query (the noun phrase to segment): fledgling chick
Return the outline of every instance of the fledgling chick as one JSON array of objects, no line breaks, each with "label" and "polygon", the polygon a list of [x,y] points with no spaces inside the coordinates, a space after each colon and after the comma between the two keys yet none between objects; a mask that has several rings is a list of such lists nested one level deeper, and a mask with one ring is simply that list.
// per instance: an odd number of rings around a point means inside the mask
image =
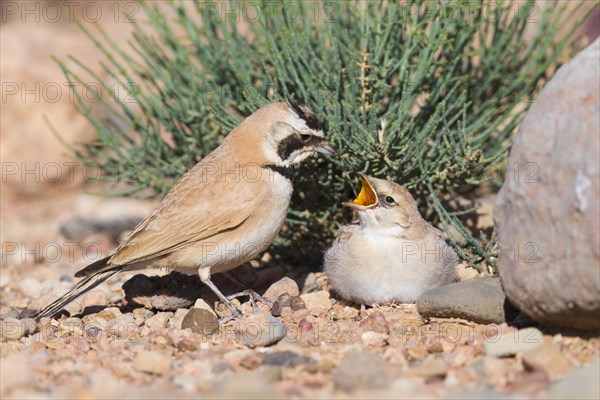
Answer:
[{"label": "fledgling chick", "polygon": [[343,204],[356,210],[358,222],[342,227],[338,232],[334,244],[324,255],[324,268],[333,289],[343,298],[362,305],[376,305],[396,301],[406,303],[415,302],[418,296],[428,289],[450,283],[454,280],[454,269],[458,259],[452,248],[446,244],[439,231],[433,227],[421,217],[415,201],[407,190],[394,182],[378,179],[361,174],[362,187],[358,197],[352,202]]},{"label": "fledgling chick", "polygon": [[292,176],[297,166],[315,152],[333,155],[335,151],[327,141],[317,118],[307,107],[292,102],[267,104],[244,120],[226,138],[221,145],[187,172],[174,186],[154,211],[137,226],[120,244],[113,254],[88,266],[76,273],[75,277],[85,277],[73,289],[38,313],[36,319],[56,314],[67,304],[119,272],[159,268],[199,275],[201,281],[208,286],[231,311],[233,316],[239,316],[239,312],[211,281],[211,274],[226,272],[255,258],[273,242],[285,221],[293,189]]}]

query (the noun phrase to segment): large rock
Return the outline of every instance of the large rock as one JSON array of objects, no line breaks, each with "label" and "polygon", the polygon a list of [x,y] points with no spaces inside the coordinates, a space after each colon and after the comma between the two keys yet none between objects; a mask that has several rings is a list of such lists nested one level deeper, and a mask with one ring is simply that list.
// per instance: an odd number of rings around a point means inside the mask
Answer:
[{"label": "large rock", "polygon": [[431,289],[425,292],[418,298],[416,303],[419,314],[426,318],[436,317],[441,318],[460,318],[483,324],[495,323],[500,324],[514,319],[518,312],[507,300],[498,278],[490,277],[482,277]]},{"label": "large rock", "polygon": [[600,164],[599,160],[600,134],[600,41],[596,41],[559,70],[546,86],[522,122],[510,155],[506,179],[497,199],[495,217],[501,252],[498,264],[499,274],[505,291],[510,301],[534,319],[549,324],[582,329],[600,329],[600,209]]}]

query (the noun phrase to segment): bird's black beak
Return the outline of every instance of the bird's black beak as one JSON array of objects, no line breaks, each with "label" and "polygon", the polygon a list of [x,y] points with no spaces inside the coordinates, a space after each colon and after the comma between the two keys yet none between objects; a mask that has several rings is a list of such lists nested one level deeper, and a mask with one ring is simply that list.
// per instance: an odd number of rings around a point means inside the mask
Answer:
[{"label": "bird's black beak", "polygon": [[336,157],[338,154],[331,144],[330,143],[326,141],[322,141],[322,142],[314,146],[313,145],[314,152],[315,151],[322,154],[328,155],[334,157]]}]

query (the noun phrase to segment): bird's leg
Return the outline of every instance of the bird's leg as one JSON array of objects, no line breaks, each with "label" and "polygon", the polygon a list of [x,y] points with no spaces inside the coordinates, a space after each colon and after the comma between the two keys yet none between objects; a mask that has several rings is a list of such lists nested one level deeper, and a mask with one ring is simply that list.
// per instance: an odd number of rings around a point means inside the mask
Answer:
[{"label": "bird's leg", "polygon": [[271,308],[273,307],[273,303],[257,293],[253,289],[248,289],[241,292],[228,296],[229,300],[240,297],[244,296],[248,296],[252,305],[255,312],[257,308],[256,301],[258,301],[266,305]]},{"label": "bird's leg", "polygon": [[[231,300],[239,297],[248,296],[252,306],[255,312],[257,308],[256,301],[262,302],[272,309],[273,303],[261,296],[252,289],[247,289],[229,296],[228,295],[228,299]],[[236,285],[242,290],[246,285],[237,278],[228,272],[224,272],[223,274]]]},{"label": "bird's leg", "polygon": [[236,309],[234,305],[230,302],[228,298],[222,294],[222,293],[214,284],[208,277],[207,279],[203,280],[203,283],[210,288],[213,292],[228,308],[231,311],[232,315],[231,317],[227,317],[220,322],[224,323],[234,318],[236,318],[242,315],[240,311]]}]

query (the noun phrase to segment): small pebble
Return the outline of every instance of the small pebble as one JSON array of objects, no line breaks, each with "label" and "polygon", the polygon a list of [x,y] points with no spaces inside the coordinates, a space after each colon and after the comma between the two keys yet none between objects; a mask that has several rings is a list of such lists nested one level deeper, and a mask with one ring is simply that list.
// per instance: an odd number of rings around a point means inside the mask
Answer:
[{"label": "small pebble", "polygon": [[107,323],[106,328],[107,332],[112,335],[122,338],[130,338],[136,334],[139,330],[138,326],[135,321],[133,315],[127,314],[113,319]]},{"label": "small pebble", "polygon": [[566,356],[554,345],[549,343],[544,343],[544,344],[523,353],[522,362],[526,369],[532,371],[542,371],[548,374],[550,378],[555,380],[564,376],[573,369],[573,366]]},{"label": "small pebble", "polygon": [[141,307],[139,308],[134,309],[133,314],[136,317],[141,317],[145,319],[148,319],[155,315],[156,314],[152,311],[148,309]]},{"label": "small pebble", "polygon": [[163,375],[169,372],[171,368],[171,356],[166,354],[155,351],[145,351],[140,353],[135,357],[134,362],[134,367],[137,371],[144,372],[157,375]]},{"label": "small pebble", "polygon": [[324,290],[303,294],[299,297],[303,300],[305,304],[307,309],[311,310],[318,307],[322,308],[326,310],[330,310],[332,308],[332,304],[330,300],[330,292]]},{"label": "small pebble", "polygon": [[42,285],[40,281],[34,278],[30,277],[26,277],[19,282],[19,289],[21,293],[28,297],[33,298],[39,297],[41,293],[42,289]]},{"label": "small pebble", "polygon": [[258,313],[247,315],[237,320],[234,327],[235,336],[238,341],[249,347],[266,346],[273,344],[284,338],[287,332],[286,326],[278,319],[264,312],[258,312]]},{"label": "small pebble", "polygon": [[303,287],[302,293],[308,293],[316,291],[321,289],[321,288],[318,281],[319,277],[319,273],[310,272],[307,276],[304,282]]},{"label": "small pebble", "polygon": [[197,299],[193,307],[193,308],[200,309],[208,311],[214,315],[216,318],[217,316],[217,315],[213,308],[204,300],[205,299],[200,298],[198,299]]},{"label": "small pebble", "polygon": [[145,321],[145,325],[153,329],[160,329],[166,327],[169,318],[174,314],[170,312],[158,312],[158,313]]},{"label": "small pebble", "polygon": [[333,376],[334,384],[336,388],[349,392],[353,392],[362,389],[385,389],[390,385],[394,377],[399,374],[399,368],[387,362],[377,354],[369,352],[357,352],[348,355],[341,360]]},{"label": "small pebble", "polygon": [[257,367],[263,363],[265,356],[258,352],[247,348],[242,348],[244,349],[239,349],[230,351],[224,354],[223,358],[226,363],[234,367],[242,367],[248,369],[252,369]]},{"label": "small pebble", "polygon": [[382,333],[371,331],[366,331],[361,336],[361,341],[364,347],[384,347],[387,343],[388,335]]},{"label": "small pebble", "polygon": [[298,296],[300,293],[298,286],[295,281],[287,277],[285,277],[272,284],[263,295],[263,297],[271,301],[275,301],[277,299],[283,294],[287,294],[293,297]]},{"label": "small pebble", "polygon": [[172,318],[169,321],[168,326],[175,329],[179,330],[183,328],[182,327],[183,320],[188,313],[189,313],[189,309],[178,309],[174,314]]},{"label": "small pebble", "polygon": [[217,398],[226,399],[275,399],[282,398],[276,392],[274,387],[265,380],[254,374],[233,374],[214,384],[214,389],[218,394]]},{"label": "small pebble", "polygon": [[291,351],[277,351],[275,352],[266,353],[264,360],[264,365],[269,365],[287,367],[295,367],[299,365],[310,363],[314,363],[315,361],[309,357],[303,356],[298,354]]},{"label": "small pebble", "polygon": [[464,281],[469,280],[480,277],[480,274],[475,268],[469,267],[467,262],[462,262],[457,264],[455,268],[455,274],[459,281]]},{"label": "small pebble", "polygon": [[0,271],[0,288],[2,288],[8,285],[11,281],[10,275],[7,273],[2,272],[4,271]]},{"label": "small pebble", "polygon": [[[110,308],[107,308],[96,314],[96,317],[99,318],[106,320],[104,321],[109,321],[121,315],[121,314],[119,310],[112,307]],[[118,314],[114,311],[117,310]]]},{"label": "small pebble", "polygon": [[263,364],[265,358],[264,354],[257,351],[253,351],[246,353],[246,355],[240,359],[239,365],[244,368],[249,369],[255,369]]},{"label": "small pebble", "polygon": [[91,306],[103,306],[107,305],[107,297],[105,292],[101,290],[92,290],[83,296],[82,301],[82,308],[84,309]]},{"label": "small pebble", "polygon": [[70,317],[60,322],[61,327],[66,330],[81,330],[83,329],[84,325],[83,321],[79,318],[74,317]]},{"label": "small pebble", "polygon": [[337,309],[334,315],[336,319],[341,320],[339,319],[344,319],[351,320],[356,319],[359,315],[359,310],[354,307],[346,306],[340,309]]},{"label": "small pebble", "polygon": [[196,351],[198,348],[198,344],[196,341],[186,338],[177,343],[177,349],[181,351]]},{"label": "small pebble", "polygon": [[308,309],[299,309],[301,310],[294,311],[292,315],[292,319],[295,321],[300,321],[307,317],[310,314]]},{"label": "small pebble", "polygon": [[288,293],[283,293],[275,300],[271,309],[272,316],[281,316],[284,308],[289,308],[292,312],[303,309],[306,309],[306,305],[300,296],[293,296]]},{"label": "small pebble", "polygon": [[14,318],[8,318],[0,322],[0,336],[10,339],[17,340],[26,335],[28,331],[26,323],[21,320]]},{"label": "small pebble", "polygon": [[184,329],[190,328],[193,332],[209,335],[216,332],[221,328],[218,321],[214,314],[204,309],[192,308],[185,316],[182,321],[181,327]]},{"label": "small pebble", "polygon": [[213,374],[221,374],[221,373],[234,371],[234,369],[230,364],[221,362],[213,365],[212,370]]},{"label": "small pebble", "polygon": [[263,365],[258,368],[255,372],[256,377],[260,380],[269,383],[273,383],[277,382],[281,380],[283,375],[282,367],[277,365]]},{"label": "small pebble", "polygon": [[490,356],[500,357],[513,356],[518,353],[534,349],[544,344],[544,340],[542,332],[536,328],[531,327],[529,328],[525,328],[518,331],[501,334],[491,338],[487,338],[484,344],[485,353]]},{"label": "small pebble", "polygon": [[384,315],[379,310],[374,310],[365,318],[360,321],[359,327],[363,332],[370,331],[376,332],[384,334],[389,335],[390,331],[390,327],[388,322]]}]

